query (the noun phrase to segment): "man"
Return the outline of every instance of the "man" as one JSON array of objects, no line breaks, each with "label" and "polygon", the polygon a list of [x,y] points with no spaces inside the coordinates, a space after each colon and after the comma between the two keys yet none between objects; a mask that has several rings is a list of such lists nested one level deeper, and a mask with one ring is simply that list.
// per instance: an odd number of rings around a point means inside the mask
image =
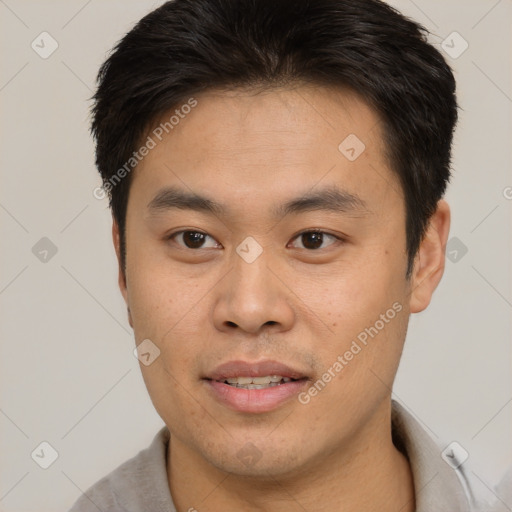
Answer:
[{"label": "man", "polygon": [[443,273],[451,210],[442,198],[450,176],[451,140],[457,117],[454,76],[440,53],[427,42],[424,29],[379,0],[173,0],[147,15],[122,40],[100,70],[92,126],[103,187],[96,194],[109,194],[113,217],[113,239],[119,263],[119,283],[134,334],[144,379],[155,408],[165,423],[149,447],[116,469],[82,495],[71,510],[77,511],[328,511],[468,511],[476,507],[471,484],[455,450],[448,464],[420,424],[390,396],[411,315],[426,309]]}]

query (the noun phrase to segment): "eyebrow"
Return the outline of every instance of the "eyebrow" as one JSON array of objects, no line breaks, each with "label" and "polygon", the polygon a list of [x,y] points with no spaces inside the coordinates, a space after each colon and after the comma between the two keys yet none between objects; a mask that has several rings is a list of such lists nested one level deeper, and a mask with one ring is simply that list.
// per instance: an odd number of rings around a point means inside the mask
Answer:
[{"label": "eyebrow", "polygon": [[[330,186],[316,191],[312,191],[279,205],[271,210],[272,215],[279,218],[289,215],[312,211],[328,211],[338,213],[366,215],[372,213],[365,202],[358,196],[335,186]],[[186,191],[177,187],[166,187],[158,192],[147,206],[150,213],[155,215],[161,212],[173,209],[190,210],[218,216],[228,216],[231,210],[226,206],[210,198]]]}]

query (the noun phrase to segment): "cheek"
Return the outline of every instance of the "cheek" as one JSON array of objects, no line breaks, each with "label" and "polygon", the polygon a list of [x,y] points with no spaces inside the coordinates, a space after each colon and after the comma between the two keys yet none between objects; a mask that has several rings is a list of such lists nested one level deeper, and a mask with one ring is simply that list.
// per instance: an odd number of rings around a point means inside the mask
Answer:
[{"label": "cheek", "polygon": [[[185,378],[186,377],[180,369],[186,367],[186,361],[180,360],[182,354],[174,354],[172,347],[165,347],[160,356],[149,366],[141,365],[141,372],[150,398],[156,411],[166,424],[171,427],[173,432],[178,438],[185,439],[190,435],[189,429],[191,425],[211,425],[211,419],[207,415],[207,410],[199,405],[200,394],[198,388],[190,384]],[[169,364],[169,353],[172,354],[172,359],[178,360],[178,365],[174,366]],[[168,348],[171,352],[167,353]]]},{"label": "cheek", "polygon": [[[337,397],[350,402],[366,390],[390,385],[396,372],[406,332],[408,316],[406,306],[404,270],[400,265],[384,258],[392,257],[383,250],[379,260],[381,264],[355,266],[339,268],[326,275],[295,279],[295,290],[306,306],[300,313],[310,326],[315,325],[316,332],[312,332],[311,347],[322,362],[325,373],[329,370],[336,375],[329,392],[324,394],[325,404],[329,403],[328,396],[333,393],[330,399]],[[326,380],[330,380],[330,374],[324,375]]]},{"label": "cheek", "polygon": [[[287,276],[293,284],[293,291],[305,306],[302,314],[313,319],[329,333],[348,337],[356,335],[359,331],[372,324],[397,301],[402,303],[404,299],[405,281],[403,276],[404,268],[385,260],[390,257],[382,251],[382,255],[369,261],[348,262],[319,271]],[[378,260],[379,264],[372,262]]]},{"label": "cheek", "polygon": [[[210,278],[199,280],[185,274],[167,261],[164,265],[154,257],[141,251],[133,251],[131,264],[127,267],[128,300],[132,318],[135,339],[137,344],[148,338],[161,352],[155,363],[162,367],[162,373],[156,377],[152,367],[140,366],[147,375],[148,388],[155,386],[163,388],[170,386],[174,389],[177,384],[171,377],[175,377],[181,382],[190,377],[191,368],[194,364],[193,355],[201,352],[206,344],[209,332],[206,328],[207,305],[208,301],[207,293],[213,286]],[[158,389],[151,390],[157,393]]]},{"label": "cheek", "polygon": [[128,299],[130,307],[136,340],[147,338],[154,340],[161,340],[168,330],[172,329],[173,325],[178,321],[180,313],[180,304],[177,300],[176,294],[172,291],[174,287],[171,282],[167,284],[172,286],[165,286],[165,283],[160,280],[154,279],[152,275],[145,275],[141,272],[136,274],[132,273],[128,275]]},{"label": "cheek", "polygon": [[162,262],[160,257],[150,251],[131,250],[130,259],[127,263],[127,278],[128,300],[132,316],[136,340],[147,338],[161,341],[182,326],[181,322],[189,323],[193,321],[188,317],[195,315],[195,307],[201,299],[201,288],[195,280],[188,279],[168,261]]}]

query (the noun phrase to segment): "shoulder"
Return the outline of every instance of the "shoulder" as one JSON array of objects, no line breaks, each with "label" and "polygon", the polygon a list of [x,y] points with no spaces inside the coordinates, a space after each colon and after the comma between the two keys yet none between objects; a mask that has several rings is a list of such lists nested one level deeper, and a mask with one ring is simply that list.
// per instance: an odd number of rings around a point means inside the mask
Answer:
[{"label": "shoulder", "polygon": [[125,512],[118,500],[112,485],[112,479],[119,468],[117,468],[108,475],[104,477],[93,485],[84,493],[76,501],[68,512],[114,512]]},{"label": "shoulder", "polygon": [[168,484],[166,468],[166,449],[169,438],[169,430],[164,426],[156,434],[150,446],[142,450],[136,455],[120,465],[86,490],[76,501],[68,512],[131,512],[143,510],[172,510],[172,504]]},{"label": "shoulder", "polygon": [[395,445],[408,459],[411,469],[416,492],[416,506],[417,512],[427,512],[433,510],[437,512],[468,512],[474,510],[478,502],[475,498],[474,483],[471,478],[467,462],[467,453],[462,446],[455,442],[443,444],[433,438],[429,431],[428,426],[423,423],[401,404],[393,400],[392,409],[393,441]]}]

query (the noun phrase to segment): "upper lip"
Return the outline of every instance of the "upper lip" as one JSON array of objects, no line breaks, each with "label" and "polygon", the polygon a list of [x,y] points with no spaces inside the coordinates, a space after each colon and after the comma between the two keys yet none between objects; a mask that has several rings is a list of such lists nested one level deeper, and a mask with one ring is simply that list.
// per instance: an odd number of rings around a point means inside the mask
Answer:
[{"label": "upper lip", "polygon": [[301,379],[307,376],[300,371],[277,361],[267,360],[252,363],[241,360],[233,360],[222,364],[215,368],[211,373],[206,376],[207,379],[219,381],[223,381],[229,378],[240,377],[259,377],[275,375],[285,377],[292,379]]}]

